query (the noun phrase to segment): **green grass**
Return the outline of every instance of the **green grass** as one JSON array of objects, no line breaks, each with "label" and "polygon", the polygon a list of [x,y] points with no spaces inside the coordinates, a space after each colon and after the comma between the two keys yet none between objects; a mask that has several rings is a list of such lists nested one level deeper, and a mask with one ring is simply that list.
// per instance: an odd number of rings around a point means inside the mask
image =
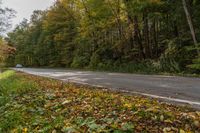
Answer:
[{"label": "green grass", "polygon": [[[14,101],[15,103],[15,98],[25,93],[36,90],[39,87],[33,82],[28,82],[22,77],[18,77],[14,71],[9,70],[0,74],[0,132],[7,132],[7,129],[11,129],[16,126],[19,126],[19,123],[24,123],[22,122],[22,118],[23,114],[20,112],[22,112],[22,108],[18,108],[13,109]],[[8,112],[5,110],[9,110]]]},{"label": "green grass", "polygon": [[19,95],[31,90],[33,90],[37,88],[37,85],[33,82],[26,82],[24,78],[19,78],[16,76],[14,71],[10,70],[9,70],[7,71],[6,71],[1,74],[0,75],[0,85],[1,89],[0,90],[0,94],[3,96],[7,96],[5,97],[12,95],[18,94]]}]

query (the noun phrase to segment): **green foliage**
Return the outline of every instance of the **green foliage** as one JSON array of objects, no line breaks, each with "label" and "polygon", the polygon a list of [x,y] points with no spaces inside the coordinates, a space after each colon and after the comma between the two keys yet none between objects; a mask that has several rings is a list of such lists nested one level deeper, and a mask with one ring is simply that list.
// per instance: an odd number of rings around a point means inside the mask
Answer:
[{"label": "green foliage", "polygon": [[181,60],[177,59],[179,54],[179,50],[177,44],[173,42],[175,41],[169,41],[168,44],[169,45],[165,51],[160,58],[160,64],[161,68],[163,71],[172,72],[180,72],[180,67],[178,62],[176,62]]},{"label": "green foliage", "polygon": [[31,90],[33,90],[37,88],[37,86],[33,83],[32,82],[28,83],[22,83],[23,79],[17,79],[15,75],[15,72],[13,71],[6,71],[1,74],[0,72],[0,97],[1,101],[0,102],[0,106],[2,106],[9,102],[10,101],[12,97],[7,97],[13,95],[14,97],[15,93],[16,93],[20,94],[19,95],[27,92]]},{"label": "green foliage", "polygon": [[88,56],[75,56],[73,59],[73,61],[71,65],[72,68],[84,68],[86,65],[87,67],[87,65],[89,61],[89,60]]},{"label": "green foliage", "polygon": [[[189,63],[192,63],[186,66],[191,69],[191,72],[195,73],[199,73],[200,71],[200,55],[195,56],[197,57],[191,58],[191,62]],[[189,53],[196,53],[198,49],[199,50],[200,50],[200,46],[198,43],[197,47],[191,46],[185,48],[189,51],[191,52]]]},{"label": "green foliage", "polygon": [[198,58],[194,59],[192,64],[190,65],[188,65],[188,67],[196,71],[197,72],[199,72],[200,70],[200,57],[196,57]]},{"label": "green foliage", "polygon": [[90,61],[91,59],[89,67],[92,68],[98,68],[99,65],[100,67],[103,65],[99,64],[101,65],[98,64],[101,62],[100,56],[96,53],[94,53],[91,57]]},{"label": "green foliage", "polygon": [[[25,93],[28,93],[32,91],[34,91],[39,88],[38,87],[34,82],[29,82],[27,83],[23,77],[18,78],[16,75],[17,74],[13,71],[12,71],[9,70],[2,73],[0,73],[0,117],[1,115],[0,122],[0,132],[7,132],[17,126],[20,130],[20,125],[24,123],[24,121],[22,117],[24,115],[22,112],[23,109],[21,105],[15,103],[15,98],[19,97],[17,96],[21,96]],[[5,109],[9,109],[11,111],[5,111]]]},{"label": "green foliage", "polygon": [[[192,52],[185,47],[192,47],[193,42],[181,1],[157,0],[85,0],[58,0],[48,10],[42,11],[34,11],[29,23],[25,20],[17,26],[15,30],[8,34],[7,40],[9,45],[15,46],[17,49],[15,55],[11,55],[7,60],[7,65],[23,64],[25,66],[41,66],[56,67],[89,68],[101,70],[112,70],[128,72],[170,72],[174,73],[191,72],[187,66],[192,64],[192,60],[197,56],[197,52]],[[198,41],[200,33],[199,18],[199,2],[187,2],[189,8],[190,8]]]}]

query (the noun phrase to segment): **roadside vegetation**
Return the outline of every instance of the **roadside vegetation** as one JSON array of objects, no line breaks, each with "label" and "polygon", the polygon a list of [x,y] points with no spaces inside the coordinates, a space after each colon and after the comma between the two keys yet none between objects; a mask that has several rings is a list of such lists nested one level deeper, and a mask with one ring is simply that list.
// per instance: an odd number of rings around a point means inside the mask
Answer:
[{"label": "roadside vegetation", "polygon": [[29,132],[50,133],[64,133],[69,132],[73,133],[82,132],[82,133],[89,132],[111,132],[115,133],[128,132],[147,132],[156,133],[160,132],[169,133],[173,132],[188,133],[196,133],[200,132],[200,112],[186,107],[179,107],[157,101],[158,100],[140,96],[127,96],[129,95],[109,91],[106,89],[100,89],[70,84],[64,84],[60,81],[23,74],[24,73],[17,73],[13,71],[6,71],[0,75],[0,132],[25,133]]}]

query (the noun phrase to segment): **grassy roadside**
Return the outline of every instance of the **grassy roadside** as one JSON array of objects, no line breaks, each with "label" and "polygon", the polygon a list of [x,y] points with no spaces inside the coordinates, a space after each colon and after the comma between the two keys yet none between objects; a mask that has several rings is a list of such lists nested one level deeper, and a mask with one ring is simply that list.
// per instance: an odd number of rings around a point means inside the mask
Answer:
[{"label": "grassy roadside", "polygon": [[178,132],[182,133],[189,132],[200,133],[200,112],[191,109],[180,107],[158,102],[157,100],[139,96],[128,96],[123,94],[111,92],[94,88],[73,85],[69,84],[63,85],[60,81],[28,75],[20,73],[16,73],[13,71],[7,71],[0,75],[0,132],[4,133],[11,132],[15,133],[28,132],[54,133],[69,132],[112,132],[116,133],[127,132],[156,132],[154,133],[163,132],[168,133]]}]

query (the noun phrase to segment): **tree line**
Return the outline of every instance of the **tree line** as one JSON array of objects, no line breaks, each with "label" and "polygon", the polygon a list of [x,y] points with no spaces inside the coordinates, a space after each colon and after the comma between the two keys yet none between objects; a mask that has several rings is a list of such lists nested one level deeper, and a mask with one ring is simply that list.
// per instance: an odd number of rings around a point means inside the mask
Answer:
[{"label": "tree line", "polygon": [[3,8],[1,5],[2,5],[2,1],[0,0],[0,67],[2,67],[4,64],[4,62],[7,57],[15,52],[15,48],[8,46],[6,41],[4,40],[3,36],[4,36],[6,31],[11,27],[11,20],[15,15],[15,11],[9,8]]},{"label": "tree line", "polygon": [[44,11],[37,10],[33,12],[30,21],[25,20],[18,25],[12,32],[8,33],[6,40],[9,45],[16,48],[16,54],[9,56],[6,61],[7,65],[12,66],[16,64],[22,64],[30,67],[61,67],[84,68],[131,72],[138,72],[142,71],[151,72],[199,72],[200,68],[199,46],[198,41],[200,38],[200,0],[111,0],[57,0],[50,8]]}]

